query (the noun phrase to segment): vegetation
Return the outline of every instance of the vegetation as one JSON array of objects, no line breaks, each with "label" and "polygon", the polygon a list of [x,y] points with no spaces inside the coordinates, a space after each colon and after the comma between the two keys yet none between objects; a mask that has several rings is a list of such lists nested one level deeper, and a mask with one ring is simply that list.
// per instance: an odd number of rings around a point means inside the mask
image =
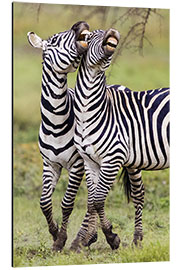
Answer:
[{"label": "vegetation", "polygon": [[[121,239],[121,247],[116,251],[111,251],[100,228],[98,230],[98,241],[90,247],[90,250],[85,248],[79,255],[69,252],[69,248],[72,241],[75,237],[86,211],[87,192],[85,178],[79,189],[75,204],[75,208],[70,218],[68,229],[68,239],[65,248],[61,254],[51,252],[52,240],[49,234],[46,222],[39,206],[39,200],[41,192],[41,160],[36,143],[28,143],[26,144],[18,144],[14,152],[14,255],[14,266],[31,266],[73,264],[84,264],[134,262],[165,261],[169,261],[169,191],[168,187],[169,183],[169,175],[167,170],[156,172],[144,172],[143,177],[146,190],[145,203],[143,214],[144,238],[142,248],[131,248],[134,226],[134,209],[132,201],[128,204],[123,192],[123,188],[117,177],[117,180],[109,194],[106,204],[106,212],[113,225],[115,233],[118,233]],[[67,174],[65,169],[53,195],[54,216],[57,222],[61,224],[61,214],[60,203],[66,188],[67,182]]]},{"label": "vegetation", "polygon": [[[14,112],[14,153],[13,202],[14,210],[13,221],[13,230],[14,266],[33,266],[79,264],[115,263],[161,261],[169,261],[169,170],[154,172],[143,172],[143,178],[145,186],[145,202],[143,214],[144,238],[141,248],[131,248],[134,226],[134,209],[132,201],[128,204],[123,192],[121,181],[117,179],[106,200],[106,212],[114,227],[114,232],[118,233],[121,239],[121,244],[119,250],[111,251],[100,228],[98,230],[98,241],[91,246],[90,250],[86,248],[79,254],[75,254],[69,251],[70,244],[75,237],[86,211],[87,197],[86,183],[84,179],[78,192],[75,204],[75,208],[70,218],[68,229],[68,239],[65,247],[61,254],[51,252],[52,241],[45,219],[39,207],[39,200],[41,193],[42,160],[37,146],[40,117],[39,109],[41,82],[41,52],[33,48],[28,44],[26,36],[28,31],[34,31],[44,39],[54,33],[68,29],[77,21],[86,20],[90,25],[92,30],[99,28],[107,29],[111,27],[114,17],[125,12],[126,8],[109,8],[104,9],[107,18],[103,17],[104,12],[96,10],[97,16],[91,15],[96,7],[82,7],[59,5],[32,4],[14,3],[14,10],[14,88],[13,106]],[[169,39],[168,10],[159,10],[163,18],[152,12],[147,25],[146,34],[151,41],[152,47],[148,42],[144,42],[143,57],[137,53],[125,48],[123,50],[107,73],[107,84],[122,84],[134,90],[142,90],[169,86]],[[60,204],[67,185],[67,173],[64,169],[53,196],[53,209],[55,218],[60,225],[62,214],[61,213]],[[121,27],[118,23],[114,26],[125,36],[130,26],[124,23]],[[74,87],[76,73],[68,75],[68,83],[70,87]],[[131,18],[133,24],[136,20],[136,16]],[[84,15],[79,17],[79,8]]]}]

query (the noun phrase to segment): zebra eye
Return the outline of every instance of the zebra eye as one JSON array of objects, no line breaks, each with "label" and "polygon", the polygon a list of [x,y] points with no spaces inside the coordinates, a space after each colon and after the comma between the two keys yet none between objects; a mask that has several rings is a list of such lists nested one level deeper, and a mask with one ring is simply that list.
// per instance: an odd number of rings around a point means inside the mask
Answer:
[{"label": "zebra eye", "polygon": [[52,39],[52,43],[55,43],[57,41],[57,37],[55,37]]}]

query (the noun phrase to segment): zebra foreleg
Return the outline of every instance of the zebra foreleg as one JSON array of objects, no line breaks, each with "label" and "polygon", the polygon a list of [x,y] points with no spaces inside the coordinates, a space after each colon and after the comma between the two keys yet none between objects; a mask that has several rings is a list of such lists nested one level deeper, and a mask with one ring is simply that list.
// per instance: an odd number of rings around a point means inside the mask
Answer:
[{"label": "zebra foreleg", "polygon": [[102,230],[106,238],[106,239],[112,250],[118,249],[119,247],[120,242],[120,238],[119,238],[118,234],[112,232],[112,225],[109,221],[105,215],[104,209],[104,205],[103,204],[99,205],[95,204],[96,209],[99,215],[102,228]]},{"label": "zebra foreleg", "polygon": [[88,229],[86,235],[83,240],[83,242],[82,242],[84,246],[89,246],[97,241],[97,236],[98,238],[97,231],[97,219],[98,217],[97,212],[93,205],[93,199],[95,188],[96,188],[99,176],[99,172],[98,167],[96,170],[88,167],[86,163],[85,166],[86,170],[86,174],[88,193],[88,208],[89,218],[88,223],[85,223],[84,220],[82,225],[86,226]]},{"label": "zebra foreleg", "polygon": [[83,245],[83,241],[85,238],[88,231],[88,227],[89,219],[90,214],[87,212],[83,221],[80,229],[76,236],[76,237],[71,244],[70,250],[74,251],[78,253],[81,251]]},{"label": "zebra foreleg", "polygon": [[88,211],[87,213],[89,214],[89,218],[87,223],[83,225],[87,226],[87,228],[86,233],[82,239],[82,242],[83,246],[88,246],[89,248],[89,246],[97,241],[97,236],[98,238],[97,231],[97,216],[98,218],[96,210],[92,207],[88,207]]},{"label": "zebra foreleg", "polygon": [[105,201],[105,200],[112,185],[115,179],[117,173],[120,167],[116,165],[114,169],[113,167],[109,170],[110,167],[108,163],[108,170],[105,166],[100,172],[99,181],[97,185],[96,191],[94,195],[94,206],[99,216],[101,224],[102,230],[105,236],[108,243],[112,249],[113,250],[118,248],[120,243],[120,239],[118,235],[112,232],[112,225],[105,215],[104,207]]},{"label": "zebra foreleg", "polygon": [[43,213],[47,221],[49,229],[49,231],[52,236],[54,241],[57,239],[58,230],[58,226],[56,222],[53,220],[52,209],[52,195],[55,189],[55,187],[57,183],[60,176],[61,170],[61,168],[59,169],[53,167],[45,162],[43,164],[43,183],[42,192],[40,200],[40,206]]},{"label": "zebra foreleg", "polygon": [[96,210],[94,214],[91,212],[87,212],[85,217],[83,221],[80,229],[76,237],[73,241],[70,248],[71,250],[76,252],[79,253],[83,247],[83,246],[88,247],[92,244],[96,242],[98,237],[96,227],[97,215]]},{"label": "zebra foreleg", "polygon": [[57,239],[54,241],[52,249],[54,250],[52,251],[62,251],[62,250],[65,245],[67,238],[67,225],[69,217],[73,209],[74,208],[70,208],[70,209],[63,210],[62,208],[63,218],[61,229],[58,231],[57,235]]},{"label": "zebra foreleg", "polygon": [[140,243],[138,242],[143,240],[143,234],[142,217],[142,213],[144,202],[144,186],[141,177],[141,170],[137,169],[128,169],[128,173],[131,186],[131,196],[134,204],[135,210],[135,229],[134,233],[133,242],[136,246]]},{"label": "zebra foreleg", "polygon": [[91,245],[92,244],[96,242],[98,238],[97,229],[97,217],[98,219],[97,213],[95,210],[94,213],[91,213],[89,219],[88,226],[88,230],[86,235],[82,242],[84,246],[86,246],[90,247]]},{"label": "zebra foreleg", "polygon": [[88,192],[88,209],[84,219],[81,225],[81,227],[76,237],[73,241],[70,249],[79,253],[83,245],[84,246],[89,246],[93,243],[97,241],[97,228],[96,224],[97,220],[97,213],[95,209],[93,208],[92,203],[92,199],[96,185],[96,180],[97,176],[95,171],[92,170],[86,166],[86,177]]},{"label": "zebra foreleg", "polygon": [[74,205],[75,198],[84,174],[84,168],[82,162],[78,162],[73,164],[73,166],[69,172],[69,180],[66,192],[64,196],[61,204],[62,212],[62,221],[61,228],[57,235],[57,239],[54,243],[53,246],[53,250],[57,251],[61,251],[63,248],[66,242],[67,238],[67,227],[70,215],[71,215]]}]

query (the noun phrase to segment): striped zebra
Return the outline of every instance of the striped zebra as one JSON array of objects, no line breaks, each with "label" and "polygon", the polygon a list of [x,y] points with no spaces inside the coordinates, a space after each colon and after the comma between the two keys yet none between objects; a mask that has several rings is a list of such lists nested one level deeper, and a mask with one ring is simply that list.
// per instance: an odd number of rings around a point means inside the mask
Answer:
[{"label": "striped zebra", "polygon": [[[49,226],[49,231],[54,238],[53,249],[58,251],[62,249],[67,239],[67,226],[69,217],[72,211],[76,194],[84,174],[84,167],[83,160],[74,145],[74,113],[73,109],[74,95],[73,89],[67,87],[67,73],[75,71],[79,65],[81,56],[87,48],[87,38],[89,26],[86,22],[78,22],[72,26],[70,30],[56,34],[46,40],[43,40],[33,32],[28,32],[28,39],[31,45],[36,48],[42,49],[43,63],[42,75],[41,112],[41,123],[39,133],[39,146],[43,161],[43,180],[42,193],[40,201],[40,206]],[[60,230],[53,219],[52,210],[52,196],[61,173],[63,167],[68,170],[69,178],[67,189],[61,204],[62,210],[62,222]],[[88,219],[85,216],[85,221]]]},{"label": "striped zebra", "polygon": [[88,191],[88,213],[90,214],[88,231],[81,227],[76,238],[71,245],[72,249],[76,249],[82,236],[86,235],[86,242],[96,230],[96,216],[99,216],[102,229],[107,241],[112,249],[118,249],[120,242],[118,235],[112,232],[112,225],[105,215],[104,208],[105,200],[118,172],[122,166],[125,167],[125,177],[130,183],[130,192],[135,208],[135,228],[133,241],[136,245],[143,238],[142,227],[142,212],[144,200],[144,186],[141,177],[141,170],[155,170],[164,169],[169,167],[169,88],[163,88],[146,91],[136,92],[120,85],[116,85],[106,86],[106,80],[105,71],[111,63],[111,59],[120,39],[120,35],[118,31],[114,29],[110,29],[106,31],[96,30],[91,34],[87,52],[83,56],[79,69],[75,89],[75,99],[74,103],[75,123],[75,134],[74,138],[75,144],[80,154],[84,160]]}]

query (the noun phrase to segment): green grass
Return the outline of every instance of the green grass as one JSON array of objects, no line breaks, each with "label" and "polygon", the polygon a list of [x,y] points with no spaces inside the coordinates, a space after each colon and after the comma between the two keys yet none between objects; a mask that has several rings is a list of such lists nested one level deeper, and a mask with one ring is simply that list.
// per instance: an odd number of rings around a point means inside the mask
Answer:
[{"label": "green grass", "polygon": [[111,66],[107,73],[108,83],[111,84],[121,84],[133,90],[137,91],[148,90],[156,88],[165,87],[169,87],[169,76],[166,74],[169,74],[169,60],[166,56],[162,57],[159,53],[158,55],[154,54],[148,54],[144,57],[137,55],[127,55],[119,56],[113,66]]},{"label": "green grass", "polygon": [[[33,143],[15,145],[14,153],[14,252],[14,266],[31,266],[79,264],[91,264],[114,263],[163,261],[169,261],[169,171],[165,170],[156,172],[143,172],[143,178],[146,192],[145,195],[145,202],[143,214],[143,223],[144,239],[141,248],[132,248],[131,244],[133,235],[134,225],[134,207],[132,201],[128,204],[124,194],[121,182],[117,179],[107,198],[106,205],[106,213],[113,226],[113,230],[121,237],[121,244],[118,250],[112,251],[107,243],[99,225],[98,228],[98,241],[91,246],[90,250],[84,248],[80,254],[75,254],[69,250],[70,245],[77,233],[86,211],[87,193],[86,184],[84,179],[81,185],[76,198],[75,207],[70,217],[70,221],[68,227],[68,239],[65,247],[61,254],[55,253],[51,251],[52,241],[45,219],[39,207],[39,200],[41,193],[41,177],[42,163],[37,144]],[[53,195],[53,210],[55,219],[60,225],[62,218],[60,204],[67,185],[68,178],[66,170],[63,170],[62,176]]]},{"label": "green grass", "polygon": [[[38,266],[47,265],[82,264],[116,263],[135,262],[142,262],[165,261],[169,261],[169,243],[168,208],[164,209],[157,209],[150,212],[145,208],[143,213],[144,235],[143,243],[141,248],[132,248],[131,244],[133,232],[133,216],[134,212],[132,206],[119,203],[119,207],[106,208],[107,215],[112,222],[115,232],[118,233],[121,239],[121,246],[116,252],[112,251],[106,242],[104,237],[100,229],[98,231],[98,242],[92,245],[91,250],[85,249],[79,254],[75,254],[69,251],[70,244],[79,228],[81,222],[84,215],[86,203],[82,204],[79,210],[80,202],[76,201],[76,206],[70,218],[70,223],[68,229],[68,240],[62,254],[57,254],[51,251],[52,241],[47,228],[45,220],[39,208],[38,198],[29,201],[25,196],[20,198],[15,198],[14,203],[15,210],[14,213],[15,217],[14,222],[14,266]],[[60,197],[56,196],[54,200],[54,210],[57,221],[59,216],[61,216],[59,206]],[[79,200],[82,200],[83,196],[79,196]]]}]

